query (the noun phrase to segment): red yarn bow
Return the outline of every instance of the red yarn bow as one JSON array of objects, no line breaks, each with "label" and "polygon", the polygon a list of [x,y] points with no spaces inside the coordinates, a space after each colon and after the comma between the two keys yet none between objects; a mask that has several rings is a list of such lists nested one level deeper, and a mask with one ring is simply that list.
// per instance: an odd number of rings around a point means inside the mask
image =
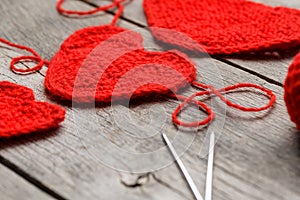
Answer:
[{"label": "red yarn bow", "polygon": [[[196,97],[207,95],[214,95],[218,97],[230,107],[246,112],[259,112],[268,109],[272,107],[276,100],[276,95],[270,90],[258,85],[250,83],[241,83],[216,90],[214,87],[196,82],[193,82],[192,85],[200,88],[205,90],[203,91],[197,92],[189,97],[187,98],[183,96],[173,96],[178,98],[184,101],[175,110],[172,116],[173,122],[178,125],[188,127],[196,127],[200,126],[205,125],[212,121],[215,117],[214,113],[209,106],[202,102],[193,99]],[[225,98],[222,94],[228,92],[236,90],[242,88],[252,88],[260,90],[269,98],[269,102],[264,106],[258,108],[254,107],[246,107],[236,104]],[[190,122],[183,122],[178,119],[178,115],[182,110],[188,103],[192,103],[197,105],[201,107],[207,113],[208,117],[202,121]]]}]

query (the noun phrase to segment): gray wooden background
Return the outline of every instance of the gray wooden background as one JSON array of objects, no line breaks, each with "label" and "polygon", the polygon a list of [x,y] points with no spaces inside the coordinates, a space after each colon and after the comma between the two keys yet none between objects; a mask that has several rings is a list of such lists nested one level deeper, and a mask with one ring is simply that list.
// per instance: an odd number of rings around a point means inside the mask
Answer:
[{"label": "gray wooden background", "polygon": [[[177,167],[173,162],[158,133],[157,135],[144,139],[127,134],[114,123],[112,110],[127,110],[122,106],[88,109],[73,108],[69,105],[63,105],[68,111],[66,119],[58,130],[11,139],[0,139],[0,199],[105,199],[151,200],[170,199],[175,200],[194,199]],[[278,98],[276,106],[267,113],[245,114],[228,108],[225,116],[219,113],[221,127],[216,149],[213,185],[213,200],[295,200],[300,199],[300,138],[294,124],[290,122],[283,99],[283,84],[288,67],[298,50],[293,50],[282,55],[235,58],[218,57],[213,59],[203,59],[198,70],[199,79],[216,76],[211,67],[212,61],[219,71],[224,85],[234,84],[242,81],[256,83],[273,90]],[[77,18],[68,18],[60,15],[55,11],[55,0],[2,0],[0,6],[0,36],[17,43],[32,47],[45,59],[51,59],[63,41],[76,30],[85,27],[109,23],[113,17],[113,11],[101,13],[91,17]],[[167,112],[165,130],[171,138],[177,137],[184,145],[175,144],[177,149],[182,153],[182,158],[201,192],[204,193],[206,165],[206,158],[198,154],[206,142],[205,137],[209,132],[207,128],[194,131],[176,130],[169,117],[179,102],[172,100],[159,103]],[[9,63],[12,57],[23,55],[20,51],[0,45],[0,80],[9,80],[32,88],[38,100],[58,103],[45,92],[43,84],[46,68],[39,73],[23,76],[12,73],[9,69]],[[142,7],[142,0],[134,0],[126,4],[124,16],[118,22],[119,26],[134,30],[147,26]],[[261,105],[266,102],[266,98],[257,94],[238,93],[228,95],[229,98],[244,105]],[[142,125],[149,123],[149,110],[158,103],[146,103],[131,108],[131,114],[137,118]],[[110,3],[106,1],[95,1],[84,2],[70,1],[64,7],[83,10]],[[273,6],[282,5],[300,9],[300,0],[256,0]],[[193,119],[199,115],[196,109],[190,108],[181,116],[186,119]],[[132,124],[127,130],[134,132],[141,131],[141,136],[147,136],[148,132]],[[109,148],[109,143],[113,144],[121,149],[129,152],[127,156]],[[161,150],[152,157],[142,153],[154,152],[159,149]],[[133,157],[131,152],[136,152],[141,156]],[[160,128],[154,125],[152,130],[156,131]],[[91,127],[90,122],[98,122]],[[186,144],[190,144],[185,152]]]}]

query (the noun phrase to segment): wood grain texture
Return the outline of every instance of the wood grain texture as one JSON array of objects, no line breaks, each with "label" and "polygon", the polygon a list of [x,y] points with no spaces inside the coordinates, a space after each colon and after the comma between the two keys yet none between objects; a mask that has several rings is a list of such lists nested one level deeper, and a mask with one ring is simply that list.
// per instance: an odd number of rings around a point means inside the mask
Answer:
[{"label": "wood grain texture", "polygon": [[0,181],[1,179],[0,187],[1,199],[6,200],[24,199],[25,200],[52,200],[55,198],[53,198],[37,189],[37,188],[26,181],[9,169],[1,165],[0,166]]},{"label": "wood grain texture", "polygon": [[[68,110],[66,120],[59,129],[44,133],[6,140],[0,140],[0,154],[63,197],[71,199],[144,199],[148,200],[165,199],[189,199],[193,198],[183,178],[172,160],[168,151],[164,146],[159,134],[144,139],[136,136],[145,137],[152,133],[147,131],[141,126],[149,123],[149,110],[153,112],[153,119],[163,119],[155,110],[158,104],[149,102],[139,105],[132,105],[130,110],[138,123],[118,128],[112,114],[113,110],[126,111],[126,107],[120,105],[112,107],[98,108],[73,108],[67,103],[64,107]],[[299,162],[299,136],[293,125],[289,120],[282,97],[283,89],[246,72],[218,61],[204,58],[200,60],[198,68],[198,79],[205,82],[228,85],[243,81],[257,83],[274,90],[278,97],[277,105],[269,113],[246,114],[230,109],[226,110],[225,123],[216,146],[215,168],[213,197],[218,200],[239,199],[253,200],[276,199],[281,200],[300,199]],[[44,1],[42,5],[39,0],[15,1],[4,0],[1,5],[0,10],[4,10],[1,19],[5,19],[5,23],[0,29],[1,34],[12,41],[33,47],[45,58],[50,59],[62,41],[75,30],[85,26],[108,23],[113,17],[107,14],[91,18],[77,19],[66,18],[59,15],[54,11],[55,1]],[[176,135],[182,143],[178,142],[174,144],[177,150],[183,154],[182,158],[200,190],[204,191],[206,164],[206,159],[199,159],[199,152],[207,134],[207,128],[200,129],[197,133],[177,130],[171,123],[170,115],[179,103],[173,99],[159,103],[166,111],[166,122],[163,129],[172,139]],[[43,84],[45,67],[42,72],[26,76],[15,75],[8,69],[10,58],[20,54],[11,50],[1,48],[1,69],[0,80],[8,79],[29,87],[33,89],[38,100],[56,102],[44,89]],[[228,95],[232,100],[248,105],[256,105],[265,102],[265,98],[255,94],[236,93]],[[183,113],[182,118],[192,120],[204,116],[195,108],[190,108]],[[127,23],[121,20],[118,25],[130,28],[137,28],[133,24]],[[83,9],[90,7],[81,3],[73,3],[74,8]],[[148,157],[141,153],[154,152],[161,148],[161,153]],[[119,148],[120,152],[109,148],[108,144],[113,144]],[[151,130],[159,132],[162,128],[158,125],[154,125]],[[133,156],[130,152],[136,152],[142,155],[138,158]],[[122,151],[128,151],[128,155],[123,156]],[[114,170],[114,168],[123,169],[123,172]],[[8,11],[12,9],[17,9],[16,13]],[[220,113],[218,120],[223,121]],[[190,88],[185,94],[191,94]]]}]

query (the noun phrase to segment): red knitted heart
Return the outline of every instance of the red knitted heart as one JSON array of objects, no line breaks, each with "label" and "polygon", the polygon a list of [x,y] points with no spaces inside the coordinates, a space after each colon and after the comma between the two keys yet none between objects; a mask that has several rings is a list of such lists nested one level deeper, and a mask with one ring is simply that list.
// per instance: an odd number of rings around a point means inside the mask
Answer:
[{"label": "red knitted heart", "polygon": [[284,97],[286,104],[288,112],[292,121],[296,124],[298,129],[300,130],[300,79],[300,52],[295,58],[293,62],[289,68],[287,77],[286,78],[284,88],[285,92]]},{"label": "red knitted heart", "polygon": [[228,54],[257,51],[276,50],[286,49],[300,44],[300,11],[293,9],[278,7],[273,8],[265,5],[244,0],[149,0],[144,0],[144,10],[150,27],[154,27],[171,29],[189,36],[191,40],[183,39],[182,34],[170,34],[170,31],[165,32],[160,29],[156,29],[152,30],[153,35],[158,39],[164,42],[180,46],[192,50],[200,50],[194,43],[198,43],[202,45],[202,49],[211,54]]},{"label": "red knitted heart", "polygon": [[[64,0],[59,0],[57,4],[58,11],[63,14],[80,15],[88,15],[117,6],[119,9],[111,24],[107,26],[90,27],[77,31],[72,35],[62,44],[60,49],[53,58],[50,63],[42,58],[31,48],[12,43],[0,37],[0,42],[30,52],[33,56],[20,56],[12,59],[10,66],[13,71],[17,73],[31,73],[40,69],[45,64],[49,66],[45,81],[45,86],[52,94],[68,100],[74,100],[78,102],[92,102],[95,100],[99,102],[107,102],[138,97],[144,97],[154,93],[163,94],[167,94],[171,97],[176,97],[170,93],[171,91],[175,93],[189,83],[204,90],[187,97],[176,95],[182,102],[173,113],[172,118],[175,124],[190,127],[196,127],[208,124],[214,117],[213,111],[204,103],[194,99],[195,97],[213,94],[217,96],[229,106],[245,112],[259,112],[270,108],[275,103],[276,97],[272,91],[255,84],[247,83],[241,83],[216,90],[213,86],[203,84],[195,81],[196,75],[195,69],[193,65],[185,56],[178,52],[146,52],[142,45],[142,38],[139,34],[120,28],[114,26],[117,20],[123,12],[122,0],[114,0],[112,4],[94,9],[89,11],[76,11],[66,10],[61,7]],[[229,92],[241,88],[254,88],[262,91],[268,96],[269,100],[268,104],[259,108],[251,107],[245,107],[232,102],[224,97],[222,93]],[[208,114],[207,118],[201,121],[191,122],[182,122],[178,119],[178,115],[188,103],[192,103],[201,107]],[[33,102],[33,95],[25,92],[29,99],[25,101],[10,96],[6,97],[4,103],[13,105],[8,108],[13,110],[21,106],[22,108],[22,114],[16,116],[27,116],[28,110],[34,114],[33,106],[29,103]],[[30,69],[18,69],[15,64],[24,60],[26,61],[31,60],[38,64]],[[189,41],[185,35],[179,39],[186,42]],[[50,112],[49,118],[54,117],[56,113]],[[165,31],[161,31],[162,37],[166,36]],[[178,36],[176,33],[173,38],[175,42]],[[158,29],[153,29],[157,35]],[[3,110],[7,109],[4,104]],[[30,104],[29,108],[25,106]],[[48,114],[47,112],[42,118]]]},{"label": "red knitted heart", "polygon": [[63,121],[65,114],[65,110],[64,110],[58,106],[43,102],[36,102],[34,99],[34,95],[32,90],[28,88],[8,82],[0,82],[0,137],[6,137],[15,136],[48,129],[57,127],[59,123]]},{"label": "red knitted heart", "polygon": [[102,102],[111,102],[111,96],[116,100],[147,96],[153,93],[166,94],[170,93],[170,91],[175,92],[195,80],[196,74],[194,65],[178,52],[149,52],[145,51],[142,45],[143,40],[141,35],[132,31],[127,31],[123,28],[111,26],[99,26],[85,28],[74,33],[62,44],[60,49],[50,62],[45,81],[46,88],[53,94],[67,100],[74,100],[77,102],[89,102],[93,101]]}]

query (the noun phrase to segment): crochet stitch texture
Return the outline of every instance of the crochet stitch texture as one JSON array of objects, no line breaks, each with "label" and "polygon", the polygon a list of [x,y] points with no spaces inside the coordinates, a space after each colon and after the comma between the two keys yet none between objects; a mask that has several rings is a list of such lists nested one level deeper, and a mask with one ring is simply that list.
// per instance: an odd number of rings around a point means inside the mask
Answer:
[{"label": "crochet stitch texture", "polygon": [[109,103],[113,94],[114,100],[120,100],[124,99],[148,96],[154,93],[163,94],[167,94],[171,91],[175,93],[181,88],[192,82],[196,77],[196,72],[194,66],[183,54],[174,51],[162,52],[149,52],[145,51],[142,45],[143,38],[140,34],[118,27],[108,25],[106,26],[98,26],[85,28],[75,32],[62,44],[60,49],[50,62],[45,81],[45,87],[54,95],[66,100],[72,100],[76,102],[102,102]]},{"label": "crochet stitch texture", "polygon": [[65,110],[58,106],[43,102],[36,102],[34,96],[33,92],[31,89],[9,82],[4,81],[0,83],[0,137],[6,137],[17,136],[22,134],[26,134],[39,131],[46,130],[57,127],[59,123],[63,121],[65,116]]},{"label": "crochet stitch texture", "polygon": [[[168,95],[172,98],[177,98],[184,102],[178,106],[172,117],[175,124],[190,127],[201,126],[209,123],[214,117],[214,113],[205,103],[195,100],[194,97],[205,95],[209,95],[213,93],[217,96],[229,106],[247,112],[257,112],[268,109],[275,103],[276,97],[270,90],[254,84],[246,83],[241,83],[217,90],[213,87],[196,82],[196,74],[194,66],[185,55],[176,51],[158,52],[149,52],[145,51],[142,44],[144,40],[140,34],[115,26],[116,21],[120,16],[124,8],[122,4],[123,0],[114,0],[112,4],[106,7],[101,7],[88,11],[79,11],[65,10],[62,6],[63,0],[59,0],[57,4],[57,8],[60,13],[70,15],[89,15],[106,9],[112,7],[117,6],[119,9],[112,22],[111,25],[90,27],[77,31],[66,40],[49,64],[48,70],[45,81],[45,86],[50,93],[64,99],[82,103],[85,102],[103,102],[107,103],[115,101],[132,99],[138,97],[147,97],[152,94]],[[224,97],[221,93],[247,87],[245,88],[254,88],[265,92],[270,100],[267,105],[258,108],[250,107],[248,108],[234,103]],[[191,122],[182,122],[178,119],[178,115],[188,103],[193,103],[203,108],[209,117],[201,121]],[[189,84],[199,87],[204,91],[195,93],[193,96],[187,97],[171,94],[175,92]],[[184,41],[185,37],[180,39]]]},{"label": "crochet stitch texture", "polygon": [[291,121],[292,121],[296,124],[298,129],[300,130],[300,52],[295,58],[293,62],[290,66],[288,72],[285,82],[284,86],[285,94],[284,92],[284,97],[288,112],[290,116]]},{"label": "crochet stitch texture", "polygon": [[[263,51],[282,50],[291,48],[300,44],[300,11],[282,7],[272,7],[244,0],[150,0],[144,0],[143,6],[150,27],[154,27],[171,29],[184,34],[190,38],[189,41],[180,34],[176,33],[170,34],[170,31],[165,31],[161,29],[153,29],[152,34],[159,40],[163,42],[179,46],[191,50],[205,51],[210,54],[230,54]],[[194,43],[198,43],[203,47],[201,49]]]}]

